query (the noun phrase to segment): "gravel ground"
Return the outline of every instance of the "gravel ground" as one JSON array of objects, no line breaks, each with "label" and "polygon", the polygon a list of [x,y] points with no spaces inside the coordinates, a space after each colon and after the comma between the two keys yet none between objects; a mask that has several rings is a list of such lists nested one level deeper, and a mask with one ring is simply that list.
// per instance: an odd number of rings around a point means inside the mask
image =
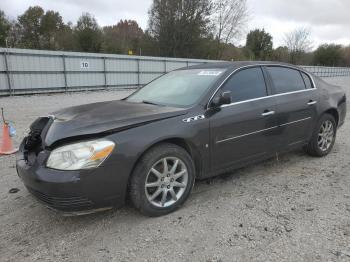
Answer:
[{"label": "gravel ground", "polygon": [[[274,159],[236,171],[230,174],[204,181],[198,181],[191,196],[182,209],[169,215],[158,218],[146,218],[128,206],[118,210],[78,217],[63,217],[54,213],[35,201],[26,190],[16,174],[14,156],[0,158],[0,261],[350,261],[350,136],[350,120],[348,115],[346,124],[339,130],[338,137],[333,152],[325,158],[312,158],[299,151],[280,156],[279,160]],[[16,146],[27,130],[29,125],[36,117],[63,107],[98,101],[117,99],[126,95],[127,91],[122,92],[111,91],[82,93],[0,98],[0,105],[5,108],[7,117],[15,122],[18,134],[15,140]],[[328,78],[327,81],[346,87],[350,98],[350,78]],[[11,188],[19,188],[19,192],[15,194],[8,193]]]}]

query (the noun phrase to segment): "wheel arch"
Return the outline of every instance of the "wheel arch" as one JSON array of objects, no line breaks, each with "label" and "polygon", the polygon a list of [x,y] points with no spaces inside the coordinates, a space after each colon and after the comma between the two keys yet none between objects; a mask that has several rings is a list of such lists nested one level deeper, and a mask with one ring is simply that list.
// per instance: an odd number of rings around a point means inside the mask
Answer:
[{"label": "wheel arch", "polygon": [[162,140],[157,141],[154,143],[150,145],[139,155],[134,163],[134,164],[129,177],[129,180],[137,164],[140,160],[148,151],[157,146],[164,143],[167,143],[176,145],[184,149],[191,157],[194,163],[195,168],[195,172],[196,178],[200,177],[202,172],[202,162],[199,151],[198,150],[195,145],[194,145],[185,139],[184,138],[176,137],[172,137],[170,138],[166,138]]},{"label": "wheel arch", "polygon": [[194,145],[190,142],[182,138],[169,138],[171,139],[166,139],[155,144],[155,147],[157,144],[164,143],[171,143],[176,145],[186,150],[186,151],[191,157],[194,162],[195,168],[195,172],[196,178],[199,177],[200,177],[202,170],[202,159],[200,153],[195,145]]},{"label": "wheel arch", "polygon": [[337,127],[339,123],[339,113],[337,109],[335,108],[330,108],[323,112],[323,114],[321,114],[321,116],[325,114],[329,114],[333,116],[336,122]]}]

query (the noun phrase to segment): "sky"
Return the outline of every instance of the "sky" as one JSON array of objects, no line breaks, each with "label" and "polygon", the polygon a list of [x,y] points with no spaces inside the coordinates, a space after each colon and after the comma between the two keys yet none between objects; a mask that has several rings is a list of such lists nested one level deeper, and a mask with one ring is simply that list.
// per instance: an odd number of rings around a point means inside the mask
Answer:
[{"label": "sky", "polygon": [[[304,27],[310,30],[312,39],[314,43],[314,48],[323,43],[334,43],[346,45],[350,45],[350,0],[247,0],[249,17],[245,31],[240,39],[236,39],[234,44],[239,45],[244,45],[246,33],[255,28],[263,28],[273,36],[274,46],[277,47],[283,45],[284,35],[296,28]],[[147,29],[148,13],[152,0],[36,0],[0,0],[0,7],[9,17],[13,19],[24,12],[29,6],[36,5],[42,6],[45,10],[49,9],[59,11],[65,22],[70,21],[74,23],[82,12],[88,12],[94,15],[100,26],[115,24],[121,19],[132,19],[137,21],[143,29]]]}]

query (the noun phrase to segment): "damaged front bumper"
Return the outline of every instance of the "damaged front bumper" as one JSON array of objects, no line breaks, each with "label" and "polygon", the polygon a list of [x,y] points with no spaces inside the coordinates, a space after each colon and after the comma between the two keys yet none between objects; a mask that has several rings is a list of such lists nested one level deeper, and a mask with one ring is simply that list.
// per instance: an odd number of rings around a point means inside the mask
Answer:
[{"label": "damaged front bumper", "polygon": [[46,168],[40,160],[45,159],[45,152],[40,153],[34,163],[30,163],[22,157],[24,153],[20,151],[17,155],[17,173],[30,193],[47,206],[58,211],[68,213],[91,213],[93,210],[109,208],[120,205],[124,202],[124,196],[118,195],[118,187],[112,188],[106,180],[109,172],[109,168],[101,167],[91,170],[67,171],[63,171]]},{"label": "damaged front bumper", "polygon": [[44,141],[54,119],[50,117],[37,119],[31,126],[30,133],[23,141],[16,156],[16,163],[17,173],[30,193],[41,202],[50,208],[58,211],[64,215],[78,215],[91,213],[108,209],[121,207],[124,203],[127,189],[128,178],[131,171],[131,165],[127,165],[124,157],[119,154],[112,154],[103,164],[96,168],[70,171],[53,169],[46,167],[46,162],[51,152],[52,148],[47,147]]}]

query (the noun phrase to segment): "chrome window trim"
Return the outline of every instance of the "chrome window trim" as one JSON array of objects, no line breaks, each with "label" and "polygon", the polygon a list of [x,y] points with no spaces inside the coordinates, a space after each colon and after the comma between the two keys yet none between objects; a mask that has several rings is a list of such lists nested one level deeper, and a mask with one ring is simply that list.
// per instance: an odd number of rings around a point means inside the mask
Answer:
[{"label": "chrome window trim", "polygon": [[233,137],[231,137],[221,140],[216,141],[215,143],[218,144],[229,141],[234,140],[247,136],[251,135],[256,134],[270,130],[289,125],[301,122],[311,119],[311,117],[306,117],[308,118],[305,118],[293,121],[283,124],[260,130],[248,133]]},{"label": "chrome window trim", "polygon": [[242,101],[220,106],[222,108],[228,107],[240,104],[251,102],[264,99],[276,97],[287,95],[299,93],[302,93],[317,90],[313,88],[314,89],[309,89],[301,90],[290,92],[278,94],[272,95],[267,96],[263,97],[256,98]]},{"label": "chrome window trim", "polygon": [[212,96],[210,98],[207,104],[206,109],[210,109],[210,104],[215,95],[216,95],[221,88],[233,74],[240,70],[255,67],[262,67],[277,66],[296,70],[300,71],[308,75],[312,81],[313,87],[312,89],[308,89],[295,91],[284,93],[279,94],[269,95],[263,97],[246,100],[232,103],[230,104],[221,106],[221,108],[228,107],[233,105],[245,103],[263,99],[273,97],[292,94],[297,93],[312,91],[317,89],[313,76],[308,72],[300,68],[276,63],[277,64],[259,64],[242,66],[236,69],[229,74],[222,82],[219,86],[214,92]]}]

